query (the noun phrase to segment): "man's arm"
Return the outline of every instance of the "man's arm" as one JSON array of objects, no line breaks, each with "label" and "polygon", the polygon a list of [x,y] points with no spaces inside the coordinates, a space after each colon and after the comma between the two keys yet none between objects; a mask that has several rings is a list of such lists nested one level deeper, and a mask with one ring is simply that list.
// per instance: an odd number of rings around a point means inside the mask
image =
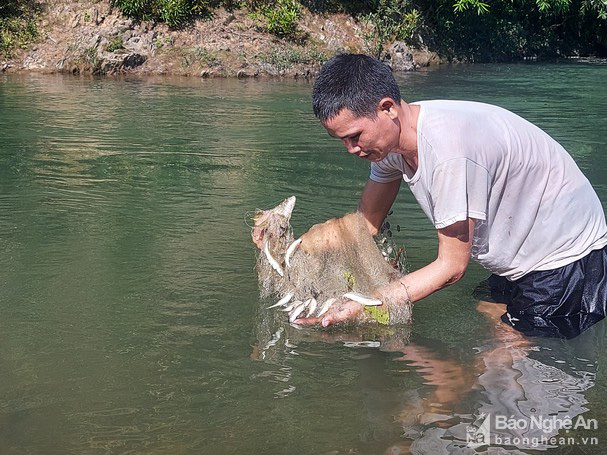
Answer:
[{"label": "man's arm", "polygon": [[[399,283],[394,283],[390,293],[394,299],[400,302],[406,300],[405,288],[411,301],[417,301],[444,287],[454,283],[463,276],[469,262],[471,245],[474,231],[474,220],[469,218],[465,221],[458,222],[437,231],[439,244],[437,259],[430,264],[402,278]],[[359,205],[359,210],[365,218],[372,236],[377,234],[399,191],[401,179],[391,182],[382,184],[372,180],[368,181],[362,193]]]},{"label": "man's arm", "polygon": [[361,195],[358,209],[363,215],[366,220],[370,232],[373,236],[377,235],[398,193],[402,179],[387,183],[379,183],[369,179],[363,190]]},{"label": "man's arm", "polygon": [[[390,283],[387,287],[380,289],[378,297],[383,301],[388,313],[397,314],[401,310],[400,306],[406,304],[408,300],[414,302],[423,299],[434,292],[458,281],[462,278],[468,266],[474,230],[474,219],[469,219],[459,222],[437,231],[439,244],[437,257],[433,262],[422,268]],[[316,322],[325,326],[357,318],[362,312],[362,305],[351,301],[344,304],[333,312],[329,311],[326,316]]]},{"label": "man's arm", "polygon": [[407,275],[397,281],[391,283],[388,297],[395,302],[401,303],[409,299],[414,302],[426,297],[434,292],[458,281],[462,278],[468,266],[474,230],[475,220],[468,217],[467,220],[458,222],[437,231],[439,244],[437,259],[426,266]]},{"label": "man's arm", "polygon": [[[437,231],[439,243],[438,254],[436,260],[422,268],[390,283],[387,287],[380,289],[378,297],[383,301],[389,312],[398,313],[400,305],[406,304],[407,300],[414,302],[420,300],[438,290],[456,282],[463,277],[469,263],[475,220],[468,217],[467,220],[459,222]],[[299,324],[321,324],[326,326],[349,320],[356,319],[363,311],[363,306],[356,302],[348,301],[340,305],[332,308],[325,316],[318,318],[305,318],[294,321]]]}]

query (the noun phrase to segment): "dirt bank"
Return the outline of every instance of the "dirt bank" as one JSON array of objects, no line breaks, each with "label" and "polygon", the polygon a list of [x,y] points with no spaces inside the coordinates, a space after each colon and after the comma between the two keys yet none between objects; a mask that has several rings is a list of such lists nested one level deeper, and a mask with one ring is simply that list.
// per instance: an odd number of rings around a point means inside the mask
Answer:
[{"label": "dirt bank", "polygon": [[[188,75],[200,77],[253,77],[262,76],[309,77],[314,75],[325,60],[338,52],[369,52],[369,26],[343,14],[315,15],[306,10],[299,22],[301,39],[298,43],[277,38],[264,31],[258,22],[243,10],[232,11],[217,10],[211,19],[200,19],[179,30],[171,30],[166,25],[147,22],[137,23],[125,17],[106,0],[95,2],[83,1],[48,0],[41,3],[41,10],[38,20],[39,39],[27,48],[16,52],[13,58],[0,61],[0,70],[11,71],[66,72],[79,74],[102,74],[133,73],[155,75]],[[438,56],[427,51],[409,49],[402,41],[388,45],[386,58],[395,71],[410,71],[419,67],[439,63]]]}]

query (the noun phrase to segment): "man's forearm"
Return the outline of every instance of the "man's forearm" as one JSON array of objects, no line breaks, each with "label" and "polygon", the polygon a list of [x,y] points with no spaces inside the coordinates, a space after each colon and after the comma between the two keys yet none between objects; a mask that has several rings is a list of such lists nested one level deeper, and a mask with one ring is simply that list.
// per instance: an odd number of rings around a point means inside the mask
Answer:
[{"label": "man's forearm", "polygon": [[396,315],[400,314],[403,310],[403,306],[407,306],[428,296],[434,292],[456,282],[463,276],[465,269],[460,266],[456,266],[437,259],[436,261],[391,283],[384,294],[382,299],[390,315],[390,320],[398,319]]},{"label": "man's forearm", "polygon": [[423,299],[436,291],[455,283],[465,274],[466,267],[462,265],[457,265],[445,262],[438,259],[422,268],[403,277],[399,280],[403,288],[407,288],[408,298],[413,302]]},{"label": "man's forearm", "polygon": [[449,226],[438,231],[439,245],[439,252],[436,260],[424,267],[401,278],[390,284],[388,293],[387,300],[396,302],[396,304],[403,303],[407,301],[416,302],[426,297],[434,292],[458,281],[464,274],[468,265],[475,223],[474,219],[468,219]]}]

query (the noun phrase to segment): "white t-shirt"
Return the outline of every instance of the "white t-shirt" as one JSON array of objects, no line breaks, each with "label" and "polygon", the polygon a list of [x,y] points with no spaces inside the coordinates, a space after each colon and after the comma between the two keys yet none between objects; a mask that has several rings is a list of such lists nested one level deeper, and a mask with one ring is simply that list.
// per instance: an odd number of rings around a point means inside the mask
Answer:
[{"label": "white t-shirt", "polygon": [[471,256],[493,273],[515,280],[532,271],[555,269],[580,259],[591,251],[607,246],[607,227],[602,206],[592,186],[563,147],[538,127],[511,112],[499,107],[475,102],[441,100],[412,103],[420,106],[417,128],[418,168],[414,174],[400,154],[392,153],[380,162],[372,163],[370,179],[383,184],[403,177],[423,210],[438,230],[468,217],[477,219]]}]

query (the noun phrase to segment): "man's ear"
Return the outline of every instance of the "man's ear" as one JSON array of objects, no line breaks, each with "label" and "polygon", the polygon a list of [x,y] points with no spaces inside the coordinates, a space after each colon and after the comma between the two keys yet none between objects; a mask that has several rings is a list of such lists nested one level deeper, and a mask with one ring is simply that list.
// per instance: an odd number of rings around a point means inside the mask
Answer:
[{"label": "man's ear", "polygon": [[393,120],[398,117],[398,113],[396,109],[397,103],[393,99],[389,97],[385,97],[379,101],[378,106],[378,113],[383,113],[389,116]]}]

